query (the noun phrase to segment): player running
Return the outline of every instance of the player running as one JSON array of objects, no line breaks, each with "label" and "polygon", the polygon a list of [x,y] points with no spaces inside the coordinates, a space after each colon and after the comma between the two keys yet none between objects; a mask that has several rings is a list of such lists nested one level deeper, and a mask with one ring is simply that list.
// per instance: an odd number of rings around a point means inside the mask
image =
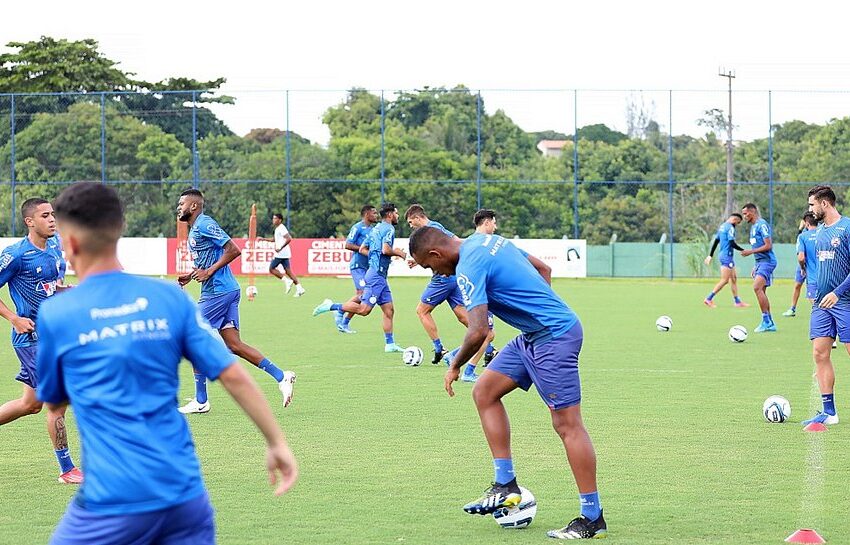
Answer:
[{"label": "player running", "polygon": [[343,303],[335,303],[330,299],[326,299],[313,310],[313,316],[332,311],[339,311],[367,316],[377,304],[384,314],[382,324],[385,337],[385,353],[403,352],[403,348],[394,342],[393,323],[394,309],[392,296],[387,279],[388,270],[392,257],[407,258],[405,250],[393,248],[395,237],[395,227],[398,223],[399,215],[396,206],[392,203],[384,203],[380,210],[381,222],[374,227],[359,251],[369,256],[369,267],[364,278],[365,284],[360,303],[353,300]]},{"label": "player running", "polygon": [[[360,254],[360,248],[369,236],[375,224],[379,221],[378,212],[373,205],[364,205],[361,209],[361,220],[351,226],[345,242],[345,248],[352,252],[350,263],[350,272],[356,293],[349,301],[359,303],[365,286],[365,276],[369,266],[368,254]],[[335,321],[338,331],[342,333],[352,334],[356,332],[350,328],[350,322],[354,313],[345,313],[340,310],[335,313]]]},{"label": "player running", "polygon": [[817,222],[811,212],[806,212],[801,221],[796,243],[797,259],[798,263],[795,273],[795,284],[792,294],[792,306],[781,315],[785,317],[796,317],[796,309],[803,283],[807,284],[806,296],[811,302],[816,295],[816,276],[817,258],[813,248],[816,237]]},{"label": "player running", "polygon": [[810,338],[813,342],[813,356],[816,368],[816,376],[822,398],[822,409],[813,418],[804,421],[803,426],[815,422],[831,425],[839,422],[834,400],[835,373],[831,358],[831,347],[837,336],[841,339],[850,354],[850,344],[844,339],[850,339],[850,218],[841,216],[835,207],[836,196],[830,186],[816,186],[808,192],[808,206],[816,222],[821,224],[816,230],[815,248],[818,262],[816,295],[810,321]]},{"label": "player running", "polygon": [[[291,246],[292,236],[283,222],[283,216],[279,213],[273,213],[274,238],[264,238],[258,239],[265,241],[274,243],[275,255],[269,266],[269,271],[271,274],[285,282],[285,293],[289,294],[294,284],[296,291],[293,297],[301,297],[306,291],[291,268]],[[280,267],[285,271],[281,274]]]},{"label": "player running", "polygon": [[50,541],[51,545],[128,544],[212,545],[216,542],[214,516],[186,420],[172,407],[179,387],[178,366],[184,356],[199,370],[220,382],[261,431],[267,443],[265,465],[277,495],[291,488],[297,477],[296,462],[260,390],[199,313],[197,307],[173,284],[123,273],[117,257],[117,243],[124,226],[123,207],[115,191],[105,184],[88,182],[72,185],[56,198],[56,213],[68,256],[81,282],[79,286],[44,302],[38,317],[37,332],[41,342],[38,354],[38,396],[52,410],[62,410],[72,402],[85,456],[86,482],[70,502]]},{"label": "player running", "polygon": [[752,247],[741,252],[742,257],[754,255],[755,265],[752,272],[753,282],[753,289],[759,304],[762,314],[762,321],[753,331],[758,332],[773,332],[777,329],[770,312],[770,304],[767,294],[767,288],[772,284],[772,276],[777,264],[776,258],[772,249],[772,231],[769,225],[759,214],[758,207],[752,203],[747,203],[742,210],[743,218],[751,224],[749,241]]},{"label": "player running", "polygon": [[[281,370],[256,349],[241,340],[239,332],[239,316],[238,307],[241,295],[241,289],[228,265],[241,254],[240,250],[214,219],[204,213],[204,197],[198,189],[188,189],[182,193],[178,201],[177,216],[179,221],[187,222],[189,226],[188,241],[194,264],[193,272],[178,277],[179,285],[184,286],[193,279],[201,284],[201,294],[198,305],[203,316],[220,334],[226,345],[234,354],[265,371],[275,379],[282,394],[284,407],[288,406],[293,396],[293,386],[296,379],[295,373]],[[196,397],[179,409],[183,414],[209,412],[210,406],[206,385],[206,377],[202,370],[195,370]]]},{"label": "player running", "polygon": [[710,308],[716,308],[713,298],[728,282],[732,291],[734,307],[748,307],[749,305],[741,301],[738,295],[737,274],[733,257],[733,250],[743,251],[743,248],[738,245],[735,240],[735,229],[743,219],[743,215],[733,212],[725,222],[720,225],[716,233],[709,255],[705,258],[704,263],[709,265],[718,246],[720,247],[719,257],[721,278],[704,300],[704,304]]},{"label": "player running", "polygon": [[[40,413],[44,404],[35,397],[40,379],[36,369],[36,355],[40,339],[36,331],[36,320],[43,302],[63,287],[60,282],[64,276],[65,264],[57,237],[53,207],[47,200],[39,198],[26,199],[21,208],[21,214],[29,232],[24,239],[4,249],[0,257],[0,287],[8,284],[11,298],[15,306],[15,313],[0,300],[0,314],[12,324],[11,343],[20,363],[20,371],[15,378],[23,384],[23,391],[20,398],[4,403],[0,408],[0,426],[27,415]],[[64,407],[47,408],[47,430],[60,467],[59,481],[68,484],[80,484],[84,478],[72,460],[68,446]]]},{"label": "player running", "polygon": [[563,528],[547,532],[550,537],[565,539],[601,538],[606,535],[607,529],[599,499],[596,480],[596,457],[591,440],[582,422],[580,407],[581,398],[578,359],[583,337],[582,328],[575,313],[556,295],[549,285],[551,269],[537,258],[526,255],[501,236],[477,233],[462,242],[448,236],[435,228],[424,227],[411,234],[410,251],[419,264],[440,274],[456,275],[469,315],[470,325],[460,351],[453,360],[445,378],[445,390],[454,396],[452,385],[459,378],[460,368],[478,348],[487,336],[488,310],[523,333],[508,344],[481,375],[473,391],[473,396],[494,461],[495,481],[482,497],[464,506],[466,513],[487,515],[502,507],[516,506],[522,497],[513,468],[510,440],[510,424],[501,398],[517,388],[529,389],[533,383],[550,410],[553,425],[564,445],[580,494],[581,514]]}]

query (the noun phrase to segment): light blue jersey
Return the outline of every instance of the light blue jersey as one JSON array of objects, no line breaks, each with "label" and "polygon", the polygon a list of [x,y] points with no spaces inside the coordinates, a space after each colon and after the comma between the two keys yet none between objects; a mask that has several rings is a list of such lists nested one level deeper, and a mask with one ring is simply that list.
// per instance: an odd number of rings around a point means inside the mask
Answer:
[{"label": "light blue jersey", "polygon": [[[450,282],[455,282],[455,278],[452,276],[447,276],[436,274],[432,275],[431,285],[447,284]],[[438,229],[445,234],[450,237],[455,237],[454,233],[445,228],[441,223],[431,220],[429,220],[426,226]]]},{"label": "light blue jersey", "polygon": [[387,276],[392,256],[384,255],[382,250],[384,242],[392,248],[395,238],[395,227],[388,222],[382,221],[373,228],[368,239],[369,254],[368,258],[369,264],[369,268],[374,270],[383,277]]},{"label": "light blue jersey", "polygon": [[[772,238],[772,231],[768,223],[763,218],[759,218],[750,228],[750,237],[749,241],[752,249],[763,246],[767,238]],[[773,264],[777,263],[775,255],[772,249],[766,252],[761,252],[752,254],[756,262],[768,262]]]},{"label": "light blue jersey", "polygon": [[816,247],[817,229],[805,230],[798,235],[796,249],[798,253],[803,252],[806,266],[806,281],[809,286],[816,285],[817,281],[818,261]]},{"label": "light blue jersey", "polygon": [[[362,245],[372,231],[374,226],[365,224],[362,220],[352,226],[346,239],[346,243],[354,244],[358,246]],[[354,251],[350,264],[350,269],[368,269],[369,265],[369,257]]]},{"label": "light blue jersey", "polygon": [[[11,298],[15,306],[17,315],[27,318],[35,322],[41,304],[56,291],[57,285],[64,273],[65,263],[56,237],[47,238],[44,251],[37,247],[27,237],[3,250],[0,254],[0,287],[8,284]],[[17,333],[12,327],[12,347],[26,347],[37,343],[37,333]]]},{"label": "light blue jersey", "polygon": [[733,258],[733,248],[732,244],[735,242],[735,226],[728,222],[724,222],[719,227],[717,231],[716,236],[719,242],[719,251],[718,258]]},{"label": "light blue jersey", "polygon": [[176,402],[179,387],[178,366],[183,357],[213,380],[236,359],[206,322],[188,297],[174,284],[115,271],[89,276],[79,285],[43,303],[36,328],[40,338],[37,366],[39,378],[37,396],[46,403],[71,402],[82,440],[85,479],[74,501],[87,511],[109,516],[156,511],[184,503],[205,493],[200,470],[186,418],[177,411]]},{"label": "light blue jersey", "polygon": [[819,304],[824,295],[834,291],[839,298],[834,308],[850,308],[850,286],[843,285],[850,275],[850,218],[842,217],[830,227],[822,224],[817,228],[815,246],[818,261],[817,272],[817,296],[815,300],[815,307]]},{"label": "light blue jersey", "polygon": [[456,270],[456,280],[468,310],[487,303],[489,311],[510,325],[520,330],[531,344],[542,343],[562,335],[571,329],[578,321],[577,316],[554,292],[531,264],[526,256],[509,241],[500,236],[475,233],[461,245],[459,261]]},{"label": "light blue jersey", "polygon": [[[224,246],[231,239],[211,217],[201,213],[197,218],[188,234],[189,249],[196,268],[207,269],[220,259],[224,252]],[[229,266],[220,267],[207,281],[202,283],[200,300],[230,292],[241,290]]]}]

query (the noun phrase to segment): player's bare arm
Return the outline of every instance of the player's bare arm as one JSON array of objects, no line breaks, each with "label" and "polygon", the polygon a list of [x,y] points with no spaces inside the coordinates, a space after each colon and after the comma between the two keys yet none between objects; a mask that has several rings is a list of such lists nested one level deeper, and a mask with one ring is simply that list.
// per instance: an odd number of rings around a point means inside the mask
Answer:
[{"label": "player's bare arm", "polygon": [[404,259],[407,257],[407,253],[403,249],[395,248],[384,242],[382,248],[382,254],[390,256],[395,256]]},{"label": "player's bare arm", "polygon": [[474,307],[468,314],[469,325],[461,347],[453,359],[445,376],[445,389],[450,396],[454,396],[452,383],[458,380],[461,366],[472,358],[485,341],[489,332],[488,307],[485,303]]},{"label": "player's bare arm", "polygon": [[528,260],[549,285],[551,285],[551,268],[547,265],[541,260],[529,254],[527,257]]},{"label": "player's bare arm", "polygon": [[768,237],[764,239],[764,245],[756,248],[750,249],[746,249],[741,252],[741,255],[745,257],[756,253],[762,253],[769,252],[772,248],[772,239]]},{"label": "player's bare arm", "polygon": [[35,329],[35,324],[31,319],[19,316],[5,305],[1,300],[0,303],[0,316],[1,316],[11,323],[17,334],[21,334],[33,332]]}]

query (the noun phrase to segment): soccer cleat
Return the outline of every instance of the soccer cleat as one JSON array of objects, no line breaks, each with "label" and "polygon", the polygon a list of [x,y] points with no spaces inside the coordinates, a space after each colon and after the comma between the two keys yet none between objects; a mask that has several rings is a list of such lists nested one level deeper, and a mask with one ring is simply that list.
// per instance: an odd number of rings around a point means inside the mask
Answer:
[{"label": "soccer cleat", "polygon": [[470,514],[488,515],[503,507],[511,508],[516,506],[520,503],[522,494],[515,478],[508,483],[504,484],[493,483],[489,489],[487,489],[482,497],[463,506],[463,510]]},{"label": "soccer cleat", "polygon": [[340,310],[339,310],[334,313],[334,317],[335,325],[339,328],[343,323],[344,317],[344,313]]},{"label": "soccer cleat", "polygon": [[452,361],[458,352],[460,348],[457,348],[450,351],[446,354],[443,357],[443,361],[447,367],[450,366]]},{"label": "soccer cleat", "polygon": [[836,349],[837,347],[837,341],[833,341],[832,345],[832,349]]},{"label": "soccer cleat", "polygon": [[753,331],[757,333],[764,332],[777,332],[776,324],[772,323],[761,322]]},{"label": "soccer cleat", "polygon": [[499,351],[500,350],[494,349],[493,351],[488,354],[486,352],[483,358],[483,367],[487,367],[494,358],[498,355]]},{"label": "soccer cleat", "polygon": [[834,425],[839,423],[839,419],[837,414],[833,415],[820,411],[818,411],[814,417],[809,419],[802,422],[803,427],[813,423],[818,423],[826,425]]},{"label": "soccer cleat", "polygon": [[716,304],[712,301],[714,300],[704,299],[703,303],[708,307],[711,308],[716,308]]},{"label": "soccer cleat", "polygon": [[282,394],[284,407],[287,407],[291,402],[294,391],[294,384],[296,381],[296,374],[290,371],[284,371],[284,378],[277,384]]},{"label": "soccer cleat", "polygon": [[793,309],[789,308],[789,309],[782,313],[782,316],[787,317],[795,317],[796,315],[796,313],[795,309]]},{"label": "soccer cleat", "polygon": [[292,280],[287,277],[284,277],[284,281],[286,286],[285,291],[286,294],[289,294],[291,290],[294,283]]},{"label": "soccer cleat", "polygon": [[341,323],[337,326],[337,328],[340,333],[349,334],[356,334],[356,331],[351,329],[348,325],[345,325]]},{"label": "soccer cleat", "polygon": [[564,528],[548,531],[547,535],[552,538],[569,540],[576,539],[597,539],[607,537],[607,526],[601,511],[599,517],[596,521],[591,521],[584,516],[580,516],[574,519]]},{"label": "soccer cleat", "polygon": [[448,352],[447,350],[443,349],[439,351],[438,352],[435,348],[434,352],[434,356],[431,363],[434,365],[438,365],[440,362]]},{"label": "soccer cleat", "polygon": [[738,308],[746,308],[750,307],[750,305],[742,301],[740,302],[734,303],[734,306]]},{"label": "soccer cleat", "polygon": [[178,411],[183,414],[193,414],[206,413],[210,411],[210,404],[209,400],[203,403],[199,403],[196,399],[192,399],[192,400],[182,407],[179,408]]},{"label": "soccer cleat", "polygon": [[473,372],[474,373],[463,373],[461,380],[464,382],[470,383],[474,383],[478,380],[479,376]]},{"label": "soccer cleat", "polygon": [[330,299],[324,299],[321,304],[315,307],[312,314],[314,316],[331,311],[331,307],[334,302]]},{"label": "soccer cleat", "polygon": [[306,292],[306,290],[300,285],[302,284],[298,284],[296,287],[296,291],[294,295],[294,297],[299,297],[303,296]]},{"label": "soccer cleat", "polygon": [[395,343],[385,344],[385,353],[402,352],[404,352],[404,348],[400,346]]},{"label": "soccer cleat", "polygon": [[58,477],[58,481],[64,484],[82,484],[83,480],[83,474],[78,468],[74,467],[72,469],[62,474]]}]

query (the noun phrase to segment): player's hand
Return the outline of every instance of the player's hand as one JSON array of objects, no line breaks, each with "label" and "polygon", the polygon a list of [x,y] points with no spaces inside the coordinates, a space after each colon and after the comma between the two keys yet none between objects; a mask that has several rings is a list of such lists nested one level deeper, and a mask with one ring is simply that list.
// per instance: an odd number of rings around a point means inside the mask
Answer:
[{"label": "player's hand", "polygon": [[179,285],[182,287],[189,283],[192,279],[192,275],[190,272],[189,274],[178,276],[177,280]]},{"label": "player's hand", "polygon": [[707,256],[704,260],[704,264],[707,265],[709,265],[712,259],[712,257],[711,256]]},{"label": "player's hand", "polygon": [[746,257],[753,254],[753,251],[750,249],[746,249],[740,252],[743,257]]},{"label": "player's hand", "polygon": [[820,308],[828,309],[833,307],[838,301],[838,296],[834,292],[830,292],[823,297],[820,302],[819,305]]},{"label": "player's hand", "polygon": [[407,257],[407,253],[405,250],[401,249],[397,249],[397,250],[400,254],[399,257],[403,258],[401,259],[406,259]]},{"label": "player's hand", "polygon": [[417,265],[416,261],[412,259],[408,259],[407,262],[408,267],[411,269],[413,268]]},{"label": "player's hand", "polygon": [[19,334],[32,333],[35,329],[35,324],[31,319],[23,317],[18,316],[10,320],[16,332]]},{"label": "player's hand", "polygon": [[290,489],[295,483],[298,477],[298,472],[297,463],[288,445],[283,444],[276,446],[268,446],[266,454],[266,464],[269,477],[269,481],[272,486],[277,485],[274,492],[277,496],[281,495]]},{"label": "player's hand", "polygon": [[207,269],[202,269],[198,268],[200,269],[195,269],[191,275],[193,279],[200,283],[202,283],[209,279],[211,275]]},{"label": "player's hand", "polygon": [[452,383],[458,380],[460,375],[460,370],[451,366],[446,373],[445,377],[444,382],[445,389],[450,397],[454,397],[454,393]]}]

